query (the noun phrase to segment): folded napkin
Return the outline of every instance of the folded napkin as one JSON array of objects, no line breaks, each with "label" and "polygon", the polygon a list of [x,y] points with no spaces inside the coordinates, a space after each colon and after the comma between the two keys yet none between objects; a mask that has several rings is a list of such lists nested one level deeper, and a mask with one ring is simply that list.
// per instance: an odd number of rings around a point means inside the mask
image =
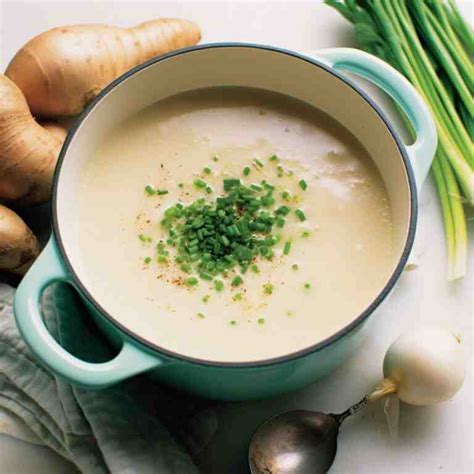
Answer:
[{"label": "folded napkin", "polygon": [[[193,457],[206,445],[217,429],[217,417],[209,403],[169,391],[143,375],[101,391],[89,391],[75,387],[51,374],[38,363],[18,333],[12,310],[13,288],[0,283],[0,431],[34,443],[40,443],[48,446],[69,460],[82,472],[89,474],[101,473],[178,474],[198,473]],[[45,292],[43,303],[44,319],[52,335],[70,352],[87,361],[99,362],[113,358],[114,351],[98,333],[88,317],[82,318],[84,311],[80,298],[67,284],[57,283]]]}]

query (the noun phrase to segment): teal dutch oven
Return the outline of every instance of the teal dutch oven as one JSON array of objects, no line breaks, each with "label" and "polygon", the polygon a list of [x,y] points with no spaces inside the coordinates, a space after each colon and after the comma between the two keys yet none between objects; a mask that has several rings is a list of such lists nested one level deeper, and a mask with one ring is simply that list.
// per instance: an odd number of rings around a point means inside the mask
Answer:
[{"label": "teal dutch oven", "polygon": [[[164,383],[210,398],[233,400],[266,397],[302,387],[330,372],[360,345],[375,311],[389,294],[405,267],[414,239],[417,216],[417,192],[426,176],[433,158],[437,142],[436,130],[428,108],[408,81],[384,62],[366,53],[351,49],[334,49],[305,54],[260,45],[225,43],[198,46],[158,57],[131,70],[106,87],[78,118],[68,136],[60,154],[53,185],[53,232],[48,244],[22,281],[16,293],[14,306],[17,323],[23,337],[40,362],[55,374],[79,386],[90,388],[103,388],[146,371]],[[390,197],[395,232],[394,243],[398,258],[385,287],[346,327],[327,338],[297,352],[254,362],[217,362],[191,358],[151,343],[117,321],[101,307],[101,301],[93,299],[91,290],[82,282],[78,267],[76,205],[81,196],[76,187],[80,169],[93,153],[108,129],[143,108],[174,94],[214,86],[246,86],[282,93],[305,102],[329,114],[351,132],[367,150],[381,173]],[[56,281],[69,282],[81,296],[89,310],[84,318],[93,318],[100,329],[119,349],[116,357],[106,363],[92,363],[80,360],[62,348],[48,332],[41,317],[40,298],[46,287]],[[392,97],[408,118],[416,135],[414,144],[404,145],[383,112],[360,88],[338,71],[347,71],[372,82]]]}]

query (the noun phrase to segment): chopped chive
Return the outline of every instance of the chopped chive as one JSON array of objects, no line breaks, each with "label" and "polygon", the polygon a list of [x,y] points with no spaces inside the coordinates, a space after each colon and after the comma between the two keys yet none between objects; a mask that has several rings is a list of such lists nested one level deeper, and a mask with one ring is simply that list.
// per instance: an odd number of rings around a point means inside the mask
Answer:
[{"label": "chopped chive", "polygon": [[260,186],[256,184],[251,184],[250,187],[253,190],[259,192],[263,190],[263,187]]},{"label": "chopped chive", "polygon": [[311,288],[311,284],[309,283],[305,283],[304,286],[305,289],[307,289]]},{"label": "chopped chive", "polygon": [[260,272],[258,266],[254,264],[252,265],[250,266],[252,267],[250,267],[253,273],[258,274]]},{"label": "chopped chive", "polygon": [[269,283],[267,283],[263,285],[263,290],[265,294],[271,295],[273,292],[274,288],[273,284]]},{"label": "chopped chive", "polygon": [[262,168],[264,165],[260,160],[256,159],[254,159],[254,163],[258,166],[256,167]]},{"label": "chopped chive", "polygon": [[278,215],[286,215],[290,212],[290,208],[284,205],[283,205],[276,209],[275,214]]},{"label": "chopped chive", "polygon": [[299,185],[302,190],[304,191],[306,190],[308,186],[305,180],[303,179],[299,181]]},{"label": "chopped chive", "polygon": [[284,255],[288,255],[290,251],[291,247],[291,241],[286,241],[284,245],[284,247],[283,251]]},{"label": "chopped chive", "polygon": [[205,167],[203,170],[204,173],[207,174],[211,174],[212,172],[212,171],[209,167]]},{"label": "chopped chive", "polygon": [[213,276],[211,274],[204,272],[200,272],[199,274],[200,278],[210,281],[214,280],[213,279]]},{"label": "chopped chive", "polygon": [[248,176],[249,175],[251,170],[250,171],[250,167],[246,166],[245,166],[243,170],[243,174],[244,176]]},{"label": "chopped chive", "polygon": [[160,263],[167,263],[168,261],[168,260],[167,256],[163,255],[158,255],[157,260]]},{"label": "chopped chive", "polygon": [[230,323],[230,325],[236,325],[237,323],[235,320],[231,320]]},{"label": "chopped chive", "polygon": [[207,194],[211,194],[213,191],[211,187],[209,186],[208,185],[205,189],[205,190]]},{"label": "chopped chive", "polygon": [[282,191],[280,195],[283,200],[287,201],[289,200],[291,195],[290,194],[288,191]]},{"label": "chopped chive", "polygon": [[243,297],[242,293],[238,293],[234,295],[233,298],[234,301],[241,301],[242,299],[242,295]]},{"label": "chopped chive", "polygon": [[306,230],[307,231],[303,231],[302,236],[304,238],[308,238],[311,234],[310,232]]},{"label": "chopped chive", "polygon": [[297,271],[299,268],[298,264],[293,264],[292,267],[293,270]]},{"label": "chopped chive", "polygon": [[147,185],[145,188],[145,193],[150,196],[155,194],[156,193],[154,188],[150,185]]},{"label": "chopped chive", "polygon": [[216,291],[220,292],[224,289],[224,285],[222,281],[217,279],[215,280],[214,281],[214,287]]},{"label": "chopped chive", "polygon": [[144,261],[145,264],[149,264],[152,260],[152,258],[148,256],[146,257],[145,257],[143,261]]},{"label": "chopped chive", "polygon": [[306,217],[304,213],[301,209],[297,209],[294,211],[296,216],[297,216],[300,221],[305,221],[306,219]]},{"label": "chopped chive", "polygon": [[198,282],[197,278],[193,277],[191,277],[187,279],[186,284],[189,286],[195,286],[199,283]]},{"label": "chopped chive", "polygon": [[284,219],[280,217],[279,216],[276,220],[276,224],[279,228],[283,228],[286,222],[285,219]]},{"label": "chopped chive", "polygon": [[224,190],[227,191],[228,191],[235,187],[240,185],[240,179],[236,178],[228,178],[223,180]]},{"label": "chopped chive", "polygon": [[234,277],[231,283],[231,286],[235,287],[239,286],[243,283],[243,279],[239,276],[238,275]]},{"label": "chopped chive", "polygon": [[217,155],[214,155],[212,159],[213,159],[214,163],[215,162],[219,161],[219,159]]},{"label": "chopped chive", "polygon": [[169,193],[169,191],[167,190],[161,189],[163,190],[157,190],[156,193],[158,195],[164,195]]},{"label": "chopped chive", "polygon": [[178,187],[181,188],[185,187],[184,186],[184,183],[178,183]]},{"label": "chopped chive", "polygon": [[208,303],[209,299],[210,299],[210,295],[207,294],[203,296],[202,301],[204,303]]},{"label": "chopped chive", "polygon": [[199,319],[204,319],[205,317],[205,315],[203,313],[199,312],[198,311],[197,316]]},{"label": "chopped chive", "polygon": [[259,318],[257,321],[259,325],[263,325],[265,323],[265,319],[263,318]]},{"label": "chopped chive", "polygon": [[279,161],[279,160],[278,156],[274,154],[275,155],[270,156],[269,161],[275,162]]},{"label": "chopped chive", "polygon": [[201,188],[201,189],[206,187],[207,185],[203,180],[196,178],[193,182],[194,186],[198,187],[196,188]]}]

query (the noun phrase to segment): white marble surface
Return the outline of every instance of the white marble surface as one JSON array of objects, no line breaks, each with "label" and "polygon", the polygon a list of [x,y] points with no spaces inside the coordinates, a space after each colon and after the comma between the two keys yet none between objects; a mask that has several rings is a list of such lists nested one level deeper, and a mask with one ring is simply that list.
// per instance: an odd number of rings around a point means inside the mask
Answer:
[{"label": "white marble surface", "polygon": [[[300,408],[334,411],[342,410],[372,388],[381,376],[381,363],[386,347],[400,332],[412,329],[415,322],[442,324],[462,336],[469,359],[467,381],[454,399],[444,404],[431,408],[401,407],[400,438],[391,442],[380,405],[372,407],[345,424],[340,435],[338,456],[331,473],[473,473],[473,404],[472,371],[473,267],[473,242],[471,237],[470,272],[463,281],[451,285],[446,282],[444,239],[435,190],[430,179],[421,198],[419,232],[421,253],[419,257],[420,268],[402,277],[389,302],[378,316],[371,335],[362,349],[331,376],[299,392],[273,400],[248,403],[229,404],[220,410],[220,429],[214,441],[202,458],[203,473],[229,474],[246,472],[245,456],[248,440],[254,429],[267,417],[287,409]],[[250,2],[155,1],[151,2],[78,2],[0,1],[0,65],[3,69],[16,50],[30,37],[48,28],[65,24],[89,22],[106,22],[127,25],[157,16],[183,16],[197,21],[204,31],[203,42],[234,40],[264,43],[300,50],[353,45],[352,27],[332,10],[318,1]],[[0,436],[0,474],[53,474],[74,472],[70,466],[47,449]],[[472,2],[462,2],[462,9],[472,17],[474,7]],[[384,97],[370,89],[383,104],[388,105]]]}]

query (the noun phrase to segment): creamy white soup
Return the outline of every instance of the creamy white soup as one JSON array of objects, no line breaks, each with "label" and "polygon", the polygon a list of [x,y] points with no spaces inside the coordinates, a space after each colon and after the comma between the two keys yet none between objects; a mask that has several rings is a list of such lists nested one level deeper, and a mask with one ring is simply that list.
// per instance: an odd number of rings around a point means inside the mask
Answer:
[{"label": "creamy white soup", "polygon": [[137,113],[108,134],[87,164],[81,178],[79,223],[83,282],[107,313],[141,337],[169,351],[212,361],[254,361],[285,355],[311,346],[346,326],[368,306],[385,284],[393,268],[391,209],[382,179],[364,148],[347,130],[326,115],[305,104],[278,94],[243,88],[215,88],[177,95]]}]

